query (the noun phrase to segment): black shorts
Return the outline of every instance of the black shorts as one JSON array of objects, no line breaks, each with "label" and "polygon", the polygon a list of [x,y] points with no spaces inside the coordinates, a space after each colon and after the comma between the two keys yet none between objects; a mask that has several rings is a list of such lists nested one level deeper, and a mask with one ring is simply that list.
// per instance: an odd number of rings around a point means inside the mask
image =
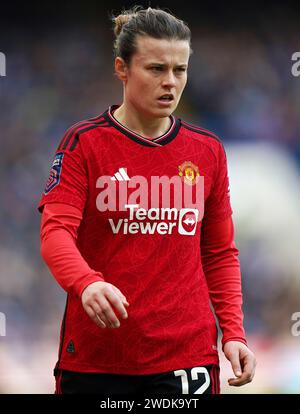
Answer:
[{"label": "black shorts", "polygon": [[135,394],[139,395],[158,394],[220,394],[219,366],[215,365],[207,365],[205,366],[198,366],[191,368],[186,368],[157,374],[147,375],[124,375],[100,373],[85,373],[69,371],[60,369],[56,371],[56,394]]}]

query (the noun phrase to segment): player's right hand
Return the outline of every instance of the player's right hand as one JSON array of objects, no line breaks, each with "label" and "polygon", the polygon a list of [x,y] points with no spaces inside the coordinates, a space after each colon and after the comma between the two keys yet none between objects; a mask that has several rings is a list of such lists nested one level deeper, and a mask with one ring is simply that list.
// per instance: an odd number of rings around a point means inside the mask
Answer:
[{"label": "player's right hand", "polygon": [[115,309],[123,320],[129,316],[126,309],[129,305],[126,298],[118,288],[111,284],[103,281],[95,282],[87,286],[84,290],[81,297],[83,307],[91,319],[101,328],[116,328],[120,327],[120,322],[115,312]]}]

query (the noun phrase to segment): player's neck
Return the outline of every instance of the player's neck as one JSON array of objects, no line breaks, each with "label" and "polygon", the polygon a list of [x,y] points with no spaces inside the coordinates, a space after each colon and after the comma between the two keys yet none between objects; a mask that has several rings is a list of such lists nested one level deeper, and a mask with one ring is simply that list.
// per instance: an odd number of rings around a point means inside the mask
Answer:
[{"label": "player's neck", "polygon": [[136,111],[132,108],[128,108],[128,106],[123,103],[120,107],[115,110],[113,114],[114,118],[125,127],[138,134],[149,139],[154,139],[166,133],[170,127],[171,123],[170,117],[160,118],[144,118],[140,113]]}]

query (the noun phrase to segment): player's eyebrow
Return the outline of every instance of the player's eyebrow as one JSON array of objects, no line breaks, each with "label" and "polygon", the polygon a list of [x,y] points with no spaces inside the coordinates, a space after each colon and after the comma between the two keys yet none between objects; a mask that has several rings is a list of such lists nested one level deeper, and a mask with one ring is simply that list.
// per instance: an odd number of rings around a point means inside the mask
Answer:
[{"label": "player's eyebrow", "polygon": [[[154,66],[161,67],[163,68],[168,66],[168,64],[161,63],[155,62],[151,62],[147,64],[150,66]],[[174,66],[182,68],[187,68],[188,65],[186,64],[178,64],[174,65]]]},{"label": "player's eyebrow", "polygon": [[155,62],[154,61],[152,62],[147,63],[148,66],[157,66],[162,67],[166,66],[166,64]]}]

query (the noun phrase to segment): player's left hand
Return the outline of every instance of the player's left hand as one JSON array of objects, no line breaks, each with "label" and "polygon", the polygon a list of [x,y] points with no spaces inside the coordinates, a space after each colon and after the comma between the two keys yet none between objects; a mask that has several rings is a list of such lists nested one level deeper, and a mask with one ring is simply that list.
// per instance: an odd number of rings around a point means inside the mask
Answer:
[{"label": "player's left hand", "polygon": [[251,350],[247,346],[241,342],[235,341],[229,341],[224,344],[223,350],[226,357],[230,362],[234,373],[237,378],[232,378],[228,379],[229,385],[234,386],[241,386],[251,382],[255,374],[256,360],[255,356]]}]

